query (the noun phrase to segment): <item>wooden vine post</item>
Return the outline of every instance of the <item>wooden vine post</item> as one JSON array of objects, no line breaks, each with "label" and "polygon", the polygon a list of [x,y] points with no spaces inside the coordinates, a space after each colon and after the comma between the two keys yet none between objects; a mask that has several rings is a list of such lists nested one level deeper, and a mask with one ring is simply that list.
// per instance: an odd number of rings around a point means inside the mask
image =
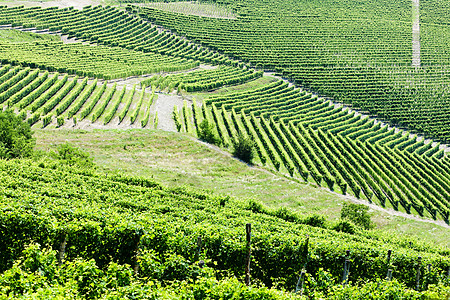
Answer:
[{"label": "wooden vine post", "polygon": [[392,251],[391,249],[388,250],[387,259],[387,273],[386,277],[387,281],[390,281],[392,278],[392,274],[393,270],[388,267],[390,267],[390,263]]},{"label": "wooden vine post", "polygon": [[416,290],[419,291],[420,287],[420,277],[421,273],[420,271],[421,265],[421,261],[422,257],[419,256],[418,259],[416,275]]},{"label": "wooden vine post", "polygon": [[344,263],[343,278],[342,282],[345,287],[346,283],[347,285],[349,272],[350,266],[350,259],[349,261],[350,250],[348,250],[347,249]]},{"label": "wooden vine post", "polygon": [[248,252],[245,267],[245,284],[248,286],[250,286],[250,272],[251,252],[251,224],[249,223],[247,224],[246,225],[246,234],[247,246]]},{"label": "wooden vine post", "polygon": [[64,239],[60,246],[58,258],[58,266],[61,266],[64,259],[65,251],[66,253],[67,237],[67,233],[64,237]]},{"label": "wooden vine post", "polygon": [[199,261],[202,248],[202,240],[201,236],[198,236],[197,239],[197,248],[195,253],[195,257],[194,259],[195,261]]},{"label": "wooden vine post", "polygon": [[301,271],[295,290],[295,293],[300,293],[301,296],[303,292],[304,278],[305,280],[306,268],[307,264],[309,261],[309,235],[306,235],[306,239],[303,253],[302,253],[305,257],[305,263]]}]

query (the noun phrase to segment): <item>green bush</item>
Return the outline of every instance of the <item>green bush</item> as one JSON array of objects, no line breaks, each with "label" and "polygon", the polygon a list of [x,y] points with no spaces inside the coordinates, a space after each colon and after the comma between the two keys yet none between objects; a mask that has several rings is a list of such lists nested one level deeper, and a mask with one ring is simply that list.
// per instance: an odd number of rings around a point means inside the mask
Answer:
[{"label": "green bush", "polygon": [[20,157],[27,157],[32,155],[35,144],[35,140],[32,136],[32,132],[29,124],[25,122],[19,117],[14,114],[11,110],[0,112],[0,158],[4,158],[8,159]]},{"label": "green bush", "polygon": [[236,157],[249,164],[251,164],[254,157],[254,141],[249,137],[239,134],[237,140],[233,140],[233,155]]},{"label": "green bush", "polygon": [[214,125],[209,123],[207,119],[205,119],[200,123],[199,127],[198,134],[199,139],[211,144],[220,145],[221,143],[221,139],[215,134],[214,129]]},{"label": "green bush", "polygon": [[93,168],[94,164],[92,159],[89,154],[85,152],[78,148],[74,147],[67,143],[58,146],[57,151],[58,151],[55,155],[57,159],[63,163],[71,166],[75,166],[85,168]]},{"label": "green bush", "polygon": [[357,231],[357,227],[351,221],[344,219],[339,219],[332,227],[332,229],[339,232],[343,232],[351,234],[355,234]]},{"label": "green bush", "polygon": [[347,204],[345,203],[341,211],[341,218],[349,220],[358,226],[362,228],[367,230],[375,228],[375,224],[371,221],[370,216],[368,212],[369,207],[365,205],[361,204],[352,204],[354,203]]},{"label": "green bush", "polygon": [[326,219],[324,216],[316,214],[312,214],[304,218],[301,223],[307,225],[309,225],[315,227],[326,228]]}]

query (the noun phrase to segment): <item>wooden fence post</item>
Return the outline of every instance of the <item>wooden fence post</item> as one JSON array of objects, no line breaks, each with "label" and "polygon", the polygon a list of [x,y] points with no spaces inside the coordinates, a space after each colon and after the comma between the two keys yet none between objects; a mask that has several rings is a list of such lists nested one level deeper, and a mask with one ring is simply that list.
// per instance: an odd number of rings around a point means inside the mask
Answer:
[{"label": "wooden fence post", "polygon": [[306,273],[305,270],[302,270],[300,275],[296,286],[295,293],[301,292],[300,293],[301,296],[303,292],[303,288],[305,273]]},{"label": "wooden fence post", "polygon": [[392,269],[388,269],[387,274],[387,278],[386,279],[387,281],[391,281],[392,280],[392,276],[393,270]]},{"label": "wooden fence post", "polygon": [[247,224],[246,225],[246,236],[248,253],[246,261],[245,270],[245,284],[248,286],[250,286],[250,272],[251,252],[251,224],[249,223]]},{"label": "wooden fence post", "polygon": [[60,267],[62,264],[64,257],[66,249],[67,241],[67,233],[64,237],[64,239],[60,246],[59,254],[58,259],[58,266]]},{"label": "wooden fence post", "polygon": [[416,290],[419,291],[420,287],[420,279],[421,271],[420,273],[421,261],[422,257],[419,256],[418,259],[417,267],[416,278]]},{"label": "wooden fence post", "polygon": [[199,261],[200,256],[202,248],[202,240],[201,236],[198,236],[197,239],[197,247],[194,260],[197,261]]},{"label": "wooden fence post", "polygon": [[346,253],[344,264],[343,278],[342,282],[345,287],[346,283],[347,285],[349,272],[350,266],[350,262],[349,258],[350,254],[350,250],[347,250]]}]

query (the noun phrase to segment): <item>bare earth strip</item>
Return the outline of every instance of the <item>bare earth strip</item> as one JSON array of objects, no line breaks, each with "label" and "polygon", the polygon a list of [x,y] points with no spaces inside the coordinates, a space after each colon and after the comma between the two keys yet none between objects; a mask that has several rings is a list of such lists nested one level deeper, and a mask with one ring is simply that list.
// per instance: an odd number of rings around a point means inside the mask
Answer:
[{"label": "bare earth strip", "polygon": [[419,0],[413,0],[413,21],[412,34],[413,38],[412,43],[413,50],[412,59],[412,66],[418,68],[420,68],[421,64],[420,55],[420,9]]}]

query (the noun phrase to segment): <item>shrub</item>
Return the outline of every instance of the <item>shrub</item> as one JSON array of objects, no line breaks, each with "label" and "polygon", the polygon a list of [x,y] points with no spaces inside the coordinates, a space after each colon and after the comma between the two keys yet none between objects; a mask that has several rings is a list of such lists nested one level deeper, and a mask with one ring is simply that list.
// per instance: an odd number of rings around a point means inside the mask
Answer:
[{"label": "shrub", "polygon": [[268,212],[266,207],[261,203],[255,200],[252,199],[251,198],[246,206],[246,209],[251,211],[254,213],[262,213],[267,214]]},{"label": "shrub", "polygon": [[76,166],[86,168],[90,168],[94,167],[93,161],[89,154],[85,152],[78,148],[74,147],[67,143],[65,144],[59,145],[57,149],[59,153],[55,153],[56,158],[62,162],[68,165],[72,166]]},{"label": "shrub", "polygon": [[299,217],[293,212],[289,210],[285,207],[278,208],[280,209],[275,210],[273,215],[286,221],[291,222],[297,222],[299,219]]},{"label": "shrub", "polygon": [[332,227],[332,229],[339,232],[343,232],[351,234],[355,234],[357,231],[357,227],[350,221],[346,219],[339,219],[336,224]]},{"label": "shrub", "polygon": [[14,114],[11,110],[0,112],[0,158],[4,158],[8,159],[20,157],[27,157],[32,155],[35,144],[35,140],[32,136],[32,132],[29,124],[25,122],[19,117]]},{"label": "shrub", "polygon": [[325,223],[326,223],[326,219],[324,216],[316,214],[312,214],[304,218],[301,223],[315,227],[324,228],[326,228]]},{"label": "shrub", "polygon": [[236,157],[249,164],[251,164],[254,157],[254,141],[249,137],[247,137],[241,134],[240,133],[237,139],[238,140],[233,141],[233,155]]},{"label": "shrub", "polygon": [[368,213],[368,206],[361,204],[352,204],[354,203],[347,204],[345,203],[341,211],[341,217],[342,219],[346,219],[351,221],[356,225],[362,228],[367,230],[369,229],[373,229],[376,225],[371,221],[370,216]]},{"label": "shrub", "polygon": [[200,123],[198,133],[199,140],[200,139],[211,144],[220,145],[221,143],[221,139],[215,134],[214,129],[214,125],[209,123],[207,119],[205,119]]}]

